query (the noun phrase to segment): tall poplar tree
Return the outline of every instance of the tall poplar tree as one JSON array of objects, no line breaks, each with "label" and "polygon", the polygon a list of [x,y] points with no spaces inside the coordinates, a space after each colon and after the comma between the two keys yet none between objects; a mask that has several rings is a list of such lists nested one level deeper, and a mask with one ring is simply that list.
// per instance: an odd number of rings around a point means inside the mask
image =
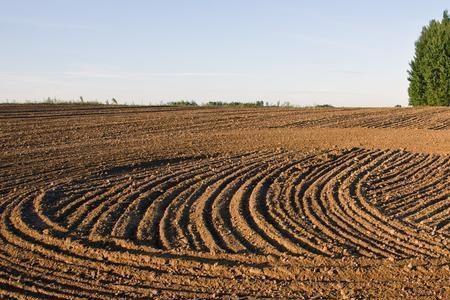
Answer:
[{"label": "tall poplar tree", "polygon": [[415,44],[415,55],[413,59],[410,63],[410,69],[408,72],[409,87],[408,92],[410,105],[415,106],[429,105],[430,106],[450,106],[450,18],[447,10],[445,10],[441,21],[432,20],[427,26],[423,27],[421,35]]}]

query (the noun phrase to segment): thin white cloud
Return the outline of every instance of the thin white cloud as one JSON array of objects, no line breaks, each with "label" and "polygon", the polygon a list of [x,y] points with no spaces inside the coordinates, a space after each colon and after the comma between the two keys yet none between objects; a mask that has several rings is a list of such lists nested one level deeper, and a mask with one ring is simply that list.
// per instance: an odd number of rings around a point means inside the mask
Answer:
[{"label": "thin white cloud", "polygon": [[142,81],[150,80],[158,78],[183,77],[226,77],[245,76],[245,74],[238,73],[218,72],[184,72],[150,73],[132,73],[112,71],[93,70],[54,72],[0,72],[0,79],[3,84],[12,84],[29,83],[40,84],[63,85],[71,83],[74,80],[119,80]]},{"label": "thin white cloud", "polygon": [[83,24],[66,23],[58,22],[53,22],[46,20],[41,20],[21,19],[15,18],[17,19],[1,19],[0,24],[12,26],[21,26],[37,28],[44,29],[69,30],[91,30],[92,28]]},{"label": "thin white cloud", "polygon": [[364,75],[368,74],[368,72],[356,70],[331,70],[332,73],[338,73],[352,75]]},{"label": "thin white cloud", "polygon": [[331,40],[328,38],[318,36],[314,36],[299,34],[289,34],[290,37],[299,40],[308,44],[323,46],[331,47],[346,48],[349,46],[345,44],[340,42]]},{"label": "thin white cloud", "polygon": [[371,49],[363,45],[357,45],[354,43],[343,40],[339,40],[332,38],[324,36],[303,34],[297,33],[289,33],[287,34],[291,39],[302,42],[303,44],[308,45],[315,47],[322,47],[332,49],[339,49],[346,50],[354,52],[355,51],[367,51]]},{"label": "thin white cloud", "polygon": [[87,78],[110,79],[118,79],[141,80],[146,80],[155,78],[160,77],[217,77],[224,76],[222,77],[233,76],[244,76],[244,74],[238,73],[216,72],[192,72],[154,73],[133,73],[111,72],[101,72],[79,71],[68,71],[66,72],[62,72],[61,75],[73,78]]},{"label": "thin white cloud", "polygon": [[48,84],[61,84],[62,82],[56,78],[48,75],[50,74],[48,73],[0,73],[0,80],[1,80],[3,84],[16,83],[27,83]]},{"label": "thin white cloud", "polygon": [[277,90],[271,92],[276,93],[283,93],[295,95],[353,95],[358,96],[369,95],[369,93],[357,91],[334,90],[333,90]]}]

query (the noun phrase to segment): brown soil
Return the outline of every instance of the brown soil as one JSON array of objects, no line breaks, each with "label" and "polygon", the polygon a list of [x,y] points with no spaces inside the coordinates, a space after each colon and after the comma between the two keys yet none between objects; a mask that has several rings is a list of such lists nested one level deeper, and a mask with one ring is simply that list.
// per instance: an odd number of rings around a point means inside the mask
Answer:
[{"label": "brown soil", "polygon": [[114,298],[308,298],[450,298],[450,108],[396,109],[208,109],[49,105],[2,105],[0,111],[0,297],[109,299]]}]

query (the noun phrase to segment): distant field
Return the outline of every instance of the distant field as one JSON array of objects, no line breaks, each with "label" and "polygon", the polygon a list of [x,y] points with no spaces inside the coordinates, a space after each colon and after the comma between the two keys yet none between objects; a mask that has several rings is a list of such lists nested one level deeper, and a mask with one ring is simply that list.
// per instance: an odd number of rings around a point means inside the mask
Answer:
[{"label": "distant field", "polygon": [[256,297],[279,298],[393,298],[450,298],[450,108],[379,108],[317,109],[269,108],[242,109],[57,105],[0,105],[0,295],[12,297],[47,298],[225,298]]}]

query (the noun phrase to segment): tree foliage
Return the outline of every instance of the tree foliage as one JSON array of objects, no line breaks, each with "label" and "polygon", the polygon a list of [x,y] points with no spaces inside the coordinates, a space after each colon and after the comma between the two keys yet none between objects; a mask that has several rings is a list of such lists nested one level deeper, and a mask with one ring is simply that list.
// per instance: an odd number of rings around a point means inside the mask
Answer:
[{"label": "tree foliage", "polygon": [[435,106],[450,106],[450,19],[448,11],[444,11],[442,21],[432,20],[427,26],[423,27],[421,35],[415,44],[415,55],[413,59],[410,63],[410,69],[408,72],[409,87],[408,91],[410,104],[414,106],[420,106],[424,105]]},{"label": "tree foliage", "polygon": [[210,101],[205,104],[206,106],[223,107],[263,107],[264,105],[264,101],[248,102],[240,102],[236,101],[232,102],[212,101]]},{"label": "tree foliage", "polygon": [[166,103],[171,106],[191,106],[195,107],[199,105],[194,101],[181,100],[177,101],[174,101]]}]

